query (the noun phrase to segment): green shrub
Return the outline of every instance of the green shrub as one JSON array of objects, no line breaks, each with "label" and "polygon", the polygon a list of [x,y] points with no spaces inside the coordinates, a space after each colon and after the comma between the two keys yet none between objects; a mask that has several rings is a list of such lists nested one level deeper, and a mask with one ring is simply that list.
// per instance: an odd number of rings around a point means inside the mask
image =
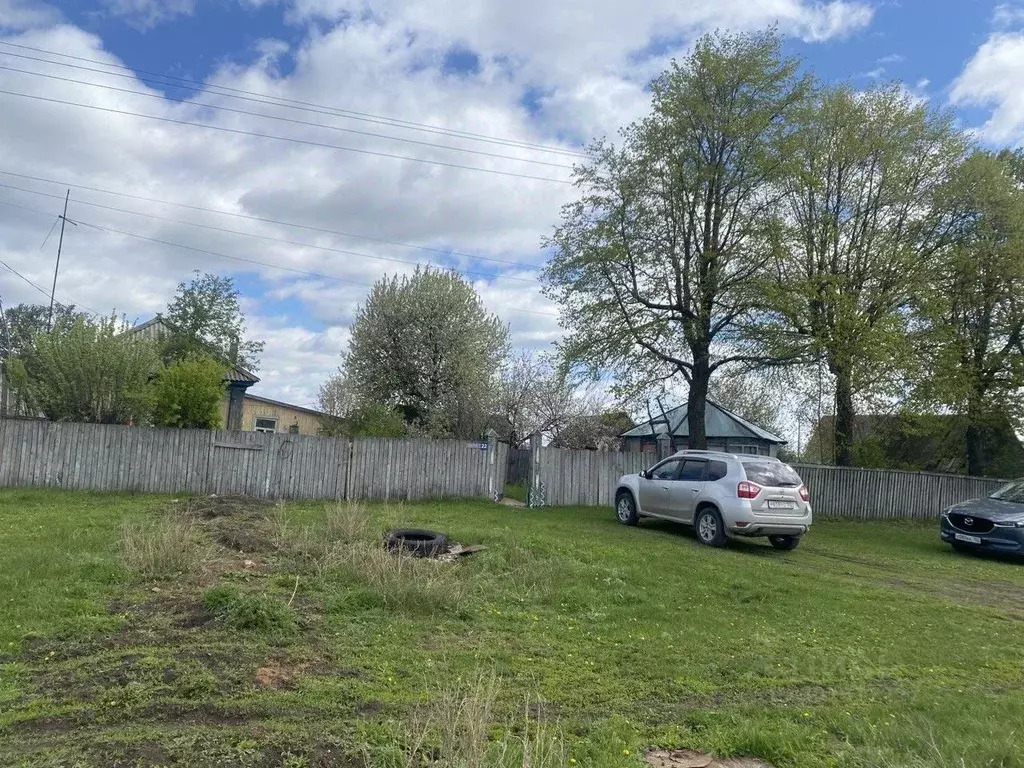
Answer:
[{"label": "green shrub", "polygon": [[153,423],[158,426],[182,428],[215,429],[221,426],[220,407],[225,391],[224,376],[225,366],[212,358],[200,358],[174,362],[162,370],[157,377],[154,388]]},{"label": "green shrub", "polygon": [[232,585],[219,585],[205,590],[203,597],[203,606],[219,618],[227,626],[234,629],[283,634],[292,634],[296,629],[296,622],[291,608],[279,600],[265,595],[252,595],[242,592],[239,588]]}]

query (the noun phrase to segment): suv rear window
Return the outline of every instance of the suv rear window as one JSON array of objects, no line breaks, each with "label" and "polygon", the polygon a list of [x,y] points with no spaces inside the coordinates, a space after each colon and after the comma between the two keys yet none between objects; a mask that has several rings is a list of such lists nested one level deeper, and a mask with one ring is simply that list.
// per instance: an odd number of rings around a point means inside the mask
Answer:
[{"label": "suv rear window", "polygon": [[742,462],[748,480],[764,487],[797,487],[801,485],[802,481],[798,474],[790,467],[780,462]]},{"label": "suv rear window", "polygon": [[728,467],[726,463],[722,461],[710,461],[708,467],[707,476],[707,480],[710,481],[720,480],[727,476],[728,472]]}]

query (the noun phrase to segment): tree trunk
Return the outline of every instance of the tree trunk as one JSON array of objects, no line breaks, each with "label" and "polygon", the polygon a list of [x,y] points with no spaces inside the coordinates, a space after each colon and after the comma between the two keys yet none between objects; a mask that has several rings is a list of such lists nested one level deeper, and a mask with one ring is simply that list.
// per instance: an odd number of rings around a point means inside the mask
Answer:
[{"label": "tree trunk", "polygon": [[983,441],[983,428],[985,419],[981,406],[983,395],[976,394],[968,404],[967,413],[966,446],[967,472],[969,476],[982,476],[985,469],[985,461]]},{"label": "tree trunk", "polygon": [[855,416],[852,387],[849,370],[839,368],[832,370],[836,377],[835,401],[836,411],[834,434],[835,462],[837,466],[853,466],[854,421]]},{"label": "tree trunk", "polygon": [[972,419],[969,423],[966,432],[967,473],[971,476],[982,476],[985,469],[985,464],[983,452],[983,432],[981,427],[976,423]]},{"label": "tree trunk", "polygon": [[702,450],[707,450],[706,419],[706,403],[710,379],[710,368],[708,356],[695,357],[695,361],[689,388],[687,404],[687,416],[689,437],[688,444],[689,449]]}]

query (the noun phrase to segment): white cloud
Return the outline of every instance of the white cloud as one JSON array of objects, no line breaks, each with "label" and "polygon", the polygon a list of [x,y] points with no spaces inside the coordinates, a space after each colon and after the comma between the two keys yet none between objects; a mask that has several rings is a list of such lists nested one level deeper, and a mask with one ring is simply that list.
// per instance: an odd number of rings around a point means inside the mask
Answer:
[{"label": "white cloud", "polygon": [[651,41],[677,41],[666,54],[682,51],[694,34],[719,28],[736,30],[760,28],[777,22],[783,32],[814,42],[843,36],[868,26],[874,11],[868,3],[847,1],[765,0],[756,3],[745,0],[651,0],[641,3],[623,3],[616,0],[566,0],[556,3],[540,0],[510,3],[493,0],[468,0],[458,4],[437,0],[292,0],[290,9],[295,20],[375,17],[386,25],[446,40],[459,41],[486,57],[505,56],[526,69],[532,79],[564,83],[575,80],[583,73],[596,76],[613,68],[618,73],[635,64],[629,54],[644,50]]},{"label": "white cloud", "polygon": [[1018,144],[1024,139],[1024,90],[1020,85],[1024,78],[1024,33],[995,33],[977,50],[953,84],[950,99],[953,105],[991,107],[991,116],[979,130],[979,135],[988,142]]},{"label": "white cloud", "polygon": [[[257,138],[0,95],[0,170],[60,181],[54,185],[0,174],[0,183],[47,193],[49,198],[0,186],[0,200],[41,211],[37,214],[0,204],[0,245],[6,262],[46,289],[52,276],[54,241],[38,249],[61,206],[66,184],[83,185],[318,228],[313,231],[117,197],[72,187],[70,217],[81,223],[67,232],[56,298],[102,311],[115,308],[132,319],[145,319],[165,307],[179,282],[195,269],[234,275],[247,286],[245,301],[251,332],[267,341],[258,394],[301,403],[311,402],[322,379],[337,367],[356,308],[375,279],[442,258],[428,249],[454,250],[523,266],[457,256],[444,262],[498,278],[470,276],[488,307],[510,324],[514,345],[544,348],[559,336],[557,309],[541,296],[535,279],[545,258],[539,244],[575,191],[569,186]],[[704,28],[755,28],[778,19],[783,30],[812,40],[845,34],[864,26],[871,16],[868,5],[785,0],[672,3],[662,0],[631,9],[620,3],[508,3],[474,0],[459,8],[431,0],[420,5],[383,1],[371,16],[332,26],[318,21],[290,52],[280,41],[260,40],[250,65],[226,64],[209,79],[212,84],[523,142],[572,146],[596,134],[609,134],[647,109],[643,83]],[[139,82],[34,63],[30,69],[142,91],[149,98],[2,71],[0,88],[55,99],[362,149],[555,178],[569,178],[566,170],[210,110],[204,103],[271,113],[387,135],[569,164],[572,158],[341,118],[234,101],[205,88],[186,102],[171,101]],[[98,37],[36,15],[23,18],[13,41],[119,65]],[[115,0],[111,7],[139,26],[191,10],[194,3]],[[457,44],[478,53],[481,66],[472,76],[447,75],[442,68],[445,52]],[[45,298],[0,266],[0,292],[6,304]],[[357,7],[354,3],[298,0],[294,17],[329,16]],[[207,252],[339,278],[335,280],[233,261]],[[646,59],[635,54],[666,36],[676,41]],[[164,218],[149,218],[88,206],[91,202]],[[269,240],[190,226],[184,222],[246,232]],[[282,77],[277,64],[287,51],[295,65]],[[526,91],[536,92],[539,114],[523,104]],[[330,233],[361,233],[375,241]],[[170,247],[154,240],[189,246],[197,250]],[[415,250],[381,241],[413,243]],[[360,257],[338,249],[401,262]]]},{"label": "white cloud", "polygon": [[5,30],[14,31],[20,31],[53,24],[59,20],[60,16],[59,12],[53,7],[35,0],[0,0],[0,32]]},{"label": "white cloud", "polygon": [[164,21],[183,15],[190,15],[194,13],[197,0],[101,0],[102,7],[111,15],[125,19],[131,25],[143,30],[151,28]]},{"label": "white cloud", "polygon": [[895,64],[903,62],[906,58],[902,55],[898,54],[890,54],[877,59],[876,63],[880,65]]},{"label": "white cloud", "polygon": [[992,19],[992,24],[996,29],[1004,30],[1020,26],[1024,21],[1024,7],[1015,4],[1007,3],[999,5],[994,9]]}]

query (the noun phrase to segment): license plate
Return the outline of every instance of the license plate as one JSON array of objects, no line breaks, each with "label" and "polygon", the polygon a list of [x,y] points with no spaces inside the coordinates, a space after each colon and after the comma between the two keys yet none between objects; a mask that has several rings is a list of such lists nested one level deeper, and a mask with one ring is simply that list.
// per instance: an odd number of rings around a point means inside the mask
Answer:
[{"label": "license plate", "polygon": [[795,502],[787,501],[782,501],[768,500],[768,507],[774,509],[795,509]]},{"label": "license plate", "polygon": [[959,541],[974,544],[981,544],[981,538],[977,536],[967,535],[968,534],[955,533],[954,538]]}]

